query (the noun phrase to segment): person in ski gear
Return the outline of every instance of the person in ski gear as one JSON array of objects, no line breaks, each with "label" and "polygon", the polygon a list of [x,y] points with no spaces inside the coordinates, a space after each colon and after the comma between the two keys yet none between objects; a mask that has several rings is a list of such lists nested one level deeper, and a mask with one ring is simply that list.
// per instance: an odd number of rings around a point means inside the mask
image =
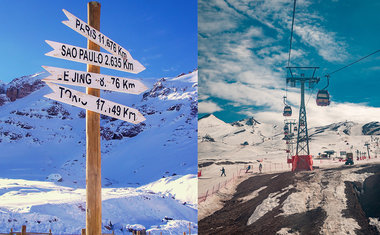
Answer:
[{"label": "person in ski gear", "polygon": [[259,166],[259,170],[261,174],[262,172],[262,164],[260,163]]},{"label": "person in ski gear", "polygon": [[224,167],[222,167],[221,172],[222,170],[221,176],[224,176],[222,175],[226,176]]},{"label": "person in ski gear", "polygon": [[245,173],[248,173],[249,169],[250,171],[251,166],[249,164],[248,166]]}]

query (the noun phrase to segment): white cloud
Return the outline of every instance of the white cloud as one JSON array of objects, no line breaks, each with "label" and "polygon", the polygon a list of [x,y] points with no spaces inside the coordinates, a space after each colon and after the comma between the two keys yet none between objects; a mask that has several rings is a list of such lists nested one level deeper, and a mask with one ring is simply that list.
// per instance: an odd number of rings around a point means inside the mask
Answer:
[{"label": "white cloud", "polygon": [[210,101],[203,101],[198,103],[198,107],[199,113],[212,113],[223,110],[217,104]]},{"label": "white cloud", "polygon": [[317,50],[319,55],[329,62],[335,62],[333,61],[341,62],[347,59],[348,55],[346,51],[346,47],[345,43],[337,41],[335,34],[330,32],[327,32],[322,28],[316,25],[303,24],[301,25],[295,25],[294,28],[295,32],[299,35],[304,42],[313,47]]},{"label": "white cloud", "polygon": [[[353,121],[359,123],[367,123],[373,121],[380,121],[380,108],[370,107],[358,104],[348,103],[333,103],[329,106],[325,107],[320,107],[315,104],[315,100],[311,100],[309,104],[306,109],[308,118],[308,127],[314,127],[348,120]],[[266,122],[272,122],[278,124],[283,123],[284,117],[282,116],[282,112],[265,111],[261,112],[255,113],[253,115],[258,121],[262,120]],[[298,109],[293,108],[293,113],[292,118],[298,119]]]},{"label": "white cloud", "polygon": [[[199,39],[198,43],[199,55],[198,61],[200,69],[199,74],[199,95],[206,97],[216,97],[229,101],[228,105],[237,106],[253,106],[260,107],[265,111],[259,111],[255,109],[244,109],[239,113],[252,114],[260,120],[273,120],[273,122],[283,122],[282,112],[283,108],[282,97],[285,93],[285,68],[288,56],[289,39],[293,2],[286,0],[268,0],[262,1],[240,0],[204,0],[200,2],[199,25]],[[348,55],[345,42],[339,38],[337,34],[326,29],[324,19],[311,7],[313,2],[309,0],[297,0],[296,18],[292,54],[292,65],[309,65],[310,54],[318,53],[325,61],[344,61]],[[348,103],[332,103],[330,107],[317,107],[314,95],[310,100],[307,110],[310,124],[315,125],[327,124],[332,122],[348,120],[363,122],[379,119],[380,109]],[[299,88],[289,88],[287,96],[289,101],[293,108],[293,117],[298,117],[298,108],[300,101]],[[258,23],[239,28],[239,24],[245,24],[247,20]],[[205,107],[210,106],[210,110],[215,103],[210,104],[204,103]],[[213,25],[203,24],[208,22]]]}]

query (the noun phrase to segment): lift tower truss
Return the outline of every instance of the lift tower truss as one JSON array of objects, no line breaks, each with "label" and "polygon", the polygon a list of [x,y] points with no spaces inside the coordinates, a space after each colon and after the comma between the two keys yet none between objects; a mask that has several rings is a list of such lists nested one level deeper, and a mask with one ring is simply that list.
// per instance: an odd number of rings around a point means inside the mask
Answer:
[{"label": "lift tower truss", "polygon": [[[299,156],[310,156],[309,145],[309,141],[307,125],[307,120],[305,102],[305,85],[307,82],[310,88],[319,82],[320,78],[316,77],[316,72],[319,67],[286,67],[288,70],[288,74],[286,78],[286,82],[292,87],[296,87],[297,84],[300,84],[301,94],[301,100],[299,112],[298,129],[297,141],[296,146],[296,157],[300,161],[307,161]],[[297,169],[297,161],[293,169],[293,170]],[[306,167],[302,167],[299,169],[303,169]]]},{"label": "lift tower truss", "polygon": [[287,125],[289,130],[287,135],[285,135],[284,140],[286,140],[286,144],[287,148],[286,150],[287,154],[287,158],[288,160],[291,159],[294,154],[294,147],[293,145],[295,144],[294,139],[294,128],[296,124],[297,124],[295,119],[286,119],[284,120],[284,124],[286,127]]}]

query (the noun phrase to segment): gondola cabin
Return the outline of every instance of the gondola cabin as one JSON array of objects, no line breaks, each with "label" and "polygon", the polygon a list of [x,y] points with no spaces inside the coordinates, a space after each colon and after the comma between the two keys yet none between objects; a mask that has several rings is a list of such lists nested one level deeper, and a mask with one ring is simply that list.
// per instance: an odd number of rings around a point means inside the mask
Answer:
[{"label": "gondola cabin", "polygon": [[294,129],[294,132],[297,132],[297,127],[295,125]]},{"label": "gondola cabin", "polygon": [[292,114],[292,110],[290,106],[288,105],[286,105],[283,112],[283,116],[291,116]]},{"label": "gondola cabin", "polygon": [[327,90],[319,90],[317,94],[317,97],[316,102],[318,106],[326,106],[330,105],[330,99],[329,94]]}]

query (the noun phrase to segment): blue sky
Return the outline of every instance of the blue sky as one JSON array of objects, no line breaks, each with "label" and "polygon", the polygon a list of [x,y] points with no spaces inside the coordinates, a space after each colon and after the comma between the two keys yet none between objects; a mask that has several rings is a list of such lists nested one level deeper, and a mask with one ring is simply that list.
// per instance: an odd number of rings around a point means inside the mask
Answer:
[{"label": "blue sky", "polygon": [[[141,1],[123,0],[114,0],[112,1],[101,1],[101,20],[100,31],[126,49],[131,53],[132,57],[144,65],[146,69],[138,75],[102,68],[101,73],[127,77],[150,78],[157,78],[176,75],[194,70],[197,66],[197,0],[182,1],[172,0],[145,0]],[[60,22],[67,19],[61,9],[65,9],[82,20],[87,22],[87,1],[79,0],[53,0],[16,1],[4,0],[0,9],[0,26],[1,38],[0,49],[1,53],[0,60],[1,67],[0,72],[0,80],[8,82],[14,78],[43,71],[42,65],[82,70],[87,69],[85,64],[62,60],[43,55],[50,51],[51,47],[46,44],[45,40],[55,41],[83,47],[87,45],[87,39]]]},{"label": "blue sky", "polygon": [[[289,44],[293,0],[262,0],[258,1],[240,0],[212,0],[208,1],[199,1],[198,7],[199,21],[198,33],[199,55],[198,59],[199,71],[199,116],[212,112],[227,123],[251,116],[262,121],[279,123],[283,121],[282,112],[283,106],[282,97],[285,93],[285,81]],[[380,50],[380,15],[380,1],[363,0],[359,2],[354,0],[326,0],[322,1],[298,0],[296,8],[291,66],[320,66],[317,76],[322,77],[326,74],[376,50]],[[380,53],[375,55],[331,76],[329,90],[332,97],[332,104],[328,107],[318,107],[315,103],[316,92],[325,86],[326,81],[322,80],[313,91],[309,90],[306,96],[308,117],[309,122],[313,125],[325,124],[337,121],[351,120],[359,122],[380,121]],[[298,117],[299,89],[288,89],[288,99],[293,108],[294,117]]]}]

